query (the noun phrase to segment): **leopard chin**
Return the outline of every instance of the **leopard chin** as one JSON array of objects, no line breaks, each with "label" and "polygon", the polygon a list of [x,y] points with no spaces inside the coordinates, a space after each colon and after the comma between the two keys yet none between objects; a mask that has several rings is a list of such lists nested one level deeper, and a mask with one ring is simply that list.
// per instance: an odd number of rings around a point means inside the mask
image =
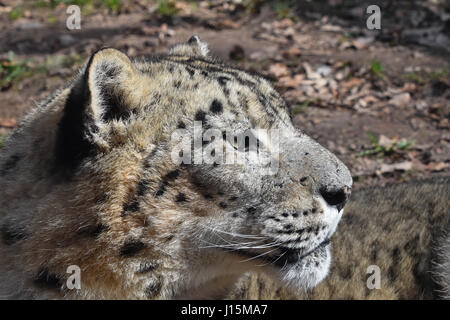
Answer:
[{"label": "leopard chin", "polygon": [[288,261],[279,269],[278,276],[281,282],[300,291],[304,291],[316,287],[327,275],[329,271],[331,262],[331,248],[330,250],[331,243],[329,239],[324,242],[315,249],[305,255],[301,255],[297,252],[290,253],[294,256],[292,262]]}]

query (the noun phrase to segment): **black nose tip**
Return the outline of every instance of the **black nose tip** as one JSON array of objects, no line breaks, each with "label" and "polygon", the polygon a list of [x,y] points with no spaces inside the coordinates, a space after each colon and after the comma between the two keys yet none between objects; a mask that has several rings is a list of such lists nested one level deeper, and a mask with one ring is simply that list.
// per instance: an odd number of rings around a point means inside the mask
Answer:
[{"label": "black nose tip", "polygon": [[349,199],[351,194],[351,187],[346,186],[346,187],[336,190],[329,190],[325,188],[321,188],[319,191],[322,196],[327,203],[331,206],[336,206],[339,212],[342,209]]}]

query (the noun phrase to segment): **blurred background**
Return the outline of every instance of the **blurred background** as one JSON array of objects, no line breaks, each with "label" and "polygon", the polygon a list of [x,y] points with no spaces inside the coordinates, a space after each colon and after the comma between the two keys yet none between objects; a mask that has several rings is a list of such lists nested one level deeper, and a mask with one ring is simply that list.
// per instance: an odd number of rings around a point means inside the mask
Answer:
[{"label": "blurred background", "polygon": [[[117,0],[44,0],[30,1],[0,0],[0,153],[4,140],[24,114],[47,95],[68,81],[94,51],[103,46],[116,47],[132,57],[163,52],[175,43],[187,40],[193,33],[209,43],[212,53],[231,64],[260,73],[270,79],[289,103],[295,125],[331,150],[349,166],[355,181],[355,188],[450,174],[450,0],[367,1],[361,0],[274,1],[262,0],[192,1],[146,0],[127,1]],[[381,10],[381,30],[369,30],[366,23],[370,16],[366,11],[368,5],[378,5]],[[80,29],[69,30],[66,23],[70,15],[65,11],[72,4],[78,5],[81,13]]]}]

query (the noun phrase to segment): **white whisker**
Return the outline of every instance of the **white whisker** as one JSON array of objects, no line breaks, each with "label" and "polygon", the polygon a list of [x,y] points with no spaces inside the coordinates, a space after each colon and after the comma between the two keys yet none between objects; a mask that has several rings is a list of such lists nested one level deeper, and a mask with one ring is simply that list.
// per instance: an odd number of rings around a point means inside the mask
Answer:
[{"label": "white whisker", "polygon": [[271,264],[273,264],[286,254],[287,251],[283,252],[280,256],[279,254],[278,258],[273,261],[269,262],[265,264],[259,265],[256,266],[261,267]]},{"label": "white whisker", "polygon": [[269,251],[258,255],[247,259],[245,260],[239,261],[242,262],[247,262],[258,258],[268,254],[278,249],[276,247],[275,249],[269,250]]}]

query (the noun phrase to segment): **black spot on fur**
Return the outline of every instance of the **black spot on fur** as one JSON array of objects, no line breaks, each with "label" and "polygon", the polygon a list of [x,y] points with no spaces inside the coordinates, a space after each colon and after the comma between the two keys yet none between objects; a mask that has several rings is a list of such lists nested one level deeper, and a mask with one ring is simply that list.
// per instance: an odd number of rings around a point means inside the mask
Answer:
[{"label": "black spot on fur", "polygon": [[[290,229],[286,230],[277,230],[276,232],[279,234],[292,234],[296,231],[292,230],[289,230]],[[296,242],[299,240],[295,240],[291,241],[287,241],[286,243],[292,242]]]},{"label": "black spot on fur", "polygon": [[185,123],[181,121],[180,121],[177,126],[177,128],[181,129],[185,129],[186,127]]},{"label": "black spot on fur", "polygon": [[62,285],[60,277],[58,275],[48,272],[50,271],[46,268],[41,268],[38,272],[33,281],[34,284],[40,287],[53,288],[58,288]]},{"label": "black spot on fur", "polygon": [[156,269],[159,267],[158,263],[154,262],[142,262],[139,267],[138,271],[135,273],[140,274],[142,274],[154,271]]},{"label": "black spot on fur", "polygon": [[408,254],[413,256],[417,254],[418,243],[419,241],[419,236],[416,236],[416,237],[409,241],[404,245],[404,249]]},{"label": "black spot on fur", "polygon": [[233,196],[229,198],[229,201],[234,201],[238,199],[238,197],[237,196]]},{"label": "black spot on fur", "polygon": [[220,202],[219,205],[221,208],[227,208],[228,207],[227,203],[223,202]]},{"label": "black spot on fur", "polygon": [[2,239],[4,244],[7,245],[11,245],[21,240],[26,238],[27,235],[22,231],[20,230],[16,230],[10,226],[4,224],[1,228]]},{"label": "black spot on fur", "polygon": [[375,263],[377,259],[378,253],[378,249],[373,249],[371,255],[371,259],[373,263]]},{"label": "black spot on fur", "polygon": [[140,241],[136,240],[128,240],[122,247],[120,250],[120,255],[124,257],[130,257],[134,256],[139,253],[139,252],[145,248],[145,244]]},{"label": "black spot on fur", "polygon": [[176,197],[176,202],[185,202],[187,201],[186,196],[184,193],[179,193]]},{"label": "black spot on fur", "polygon": [[209,73],[208,72],[203,70],[202,72],[201,70],[201,75],[205,76],[203,77],[208,77]]},{"label": "black spot on fur", "polygon": [[207,199],[213,199],[213,196],[210,194],[203,194],[203,196]]},{"label": "black spot on fur", "polygon": [[206,117],[206,113],[202,110],[198,110],[200,111],[197,111],[195,115],[195,119],[196,121],[200,121],[204,122]]},{"label": "black spot on fur", "polygon": [[138,190],[137,195],[139,196],[144,196],[148,189],[149,183],[147,180],[141,180],[138,184]]},{"label": "black spot on fur", "polygon": [[255,207],[249,207],[248,209],[247,207],[247,212],[251,214],[255,213],[257,211]]},{"label": "black spot on fur", "polygon": [[181,84],[181,81],[179,80],[177,80],[173,82],[173,86],[176,88],[180,88]]},{"label": "black spot on fur", "polygon": [[158,279],[156,280],[145,288],[145,296],[150,299],[155,297],[160,291],[162,287],[162,284],[160,279]]},{"label": "black spot on fur", "polygon": [[189,74],[192,79],[195,74],[195,70],[191,68],[187,67],[186,66],[186,70]]},{"label": "black spot on fur", "polygon": [[176,170],[171,171],[167,174],[164,177],[155,195],[156,196],[158,197],[164,194],[168,185],[169,185],[169,181],[172,180],[176,179],[179,175],[180,172],[179,169],[174,169]]},{"label": "black spot on fur", "polygon": [[388,275],[389,279],[391,282],[395,282],[397,277],[397,268],[395,266],[391,265],[388,270]]},{"label": "black spot on fur", "polygon": [[7,159],[2,168],[0,172],[0,175],[3,176],[5,175],[16,166],[18,162],[21,158],[21,155],[17,154],[14,155],[13,155],[8,159]]},{"label": "black spot on fur", "polygon": [[218,81],[221,86],[225,86],[227,82],[231,80],[230,78],[222,76],[221,76],[217,78]]},{"label": "black spot on fur", "polygon": [[395,282],[397,278],[399,269],[400,249],[397,247],[395,247],[392,252],[392,265],[389,267],[388,272],[388,276],[390,280],[390,281]]},{"label": "black spot on fur", "polygon": [[171,180],[172,180],[176,179],[179,175],[180,171],[178,169],[174,169],[176,170],[171,171],[166,175],[166,179]]},{"label": "black spot on fur", "polygon": [[218,114],[223,112],[223,106],[221,102],[216,99],[214,99],[210,106],[211,113],[212,112]]},{"label": "black spot on fur", "polygon": [[140,205],[137,199],[133,199],[131,202],[126,204],[123,209],[124,211],[128,211],[135,212],[139,210],[140,209]]},{"label": "black spot on fur", "polygon": [[77,230],[77,234],[79,235],[91,237],[95,237],[99,236],[99,234],[108,229],[108,227],[102,224],[97,224],[99,225],[95,225],[82,227],[81,228]]},{"label": "black spot on fur", "polygon": [[165,181],[163,181],[160,186],[156,193],[155,192],[155,196],[160,197],[158,196],[162,196],[165,192],[166,190],[167,182]]}]

